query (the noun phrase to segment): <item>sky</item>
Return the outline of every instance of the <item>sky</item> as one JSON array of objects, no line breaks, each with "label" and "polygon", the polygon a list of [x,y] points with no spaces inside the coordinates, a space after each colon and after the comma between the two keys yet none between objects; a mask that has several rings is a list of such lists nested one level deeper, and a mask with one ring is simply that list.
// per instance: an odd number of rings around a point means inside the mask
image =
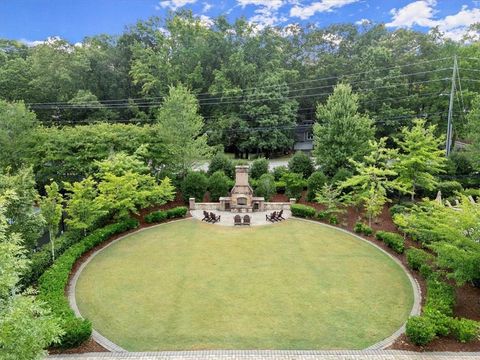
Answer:
[{"label": "sky", "polygon": [[16,39],[30,45],[35,45],[48,38],[57,36],[74,43],[80,42],[84,37],[103,33],[110,34],[120,34],[127,25],[132,25],[138,20],[144,20],[151,16],[166,16],[170,10],[189,9],[196,15],[202,18],[207,27],[216,16],[225,15],[231,20],[242,16],[260,28],[271,25],[284,27],[293,24],[303,24],[310,23],[323,27],[336,23],[361,23],[365,21],[377,23],[385,23],[391,29],[402,28],[411,28],[425,32],[436,26],[449,37],[455,40],[460,40],[467,28],[471,24],[480,22],[480,0],[326,0],[0,0],[0,38]]}]

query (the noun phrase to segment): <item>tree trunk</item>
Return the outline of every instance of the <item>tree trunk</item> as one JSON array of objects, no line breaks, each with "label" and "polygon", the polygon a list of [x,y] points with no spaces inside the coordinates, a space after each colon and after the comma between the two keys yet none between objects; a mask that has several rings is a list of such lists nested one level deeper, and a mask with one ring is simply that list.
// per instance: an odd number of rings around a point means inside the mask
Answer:
[{"label": "tree trunk", "polygon": [[54,244],[52,236],[52,231],[49,230],[49,237],[51,245],[52,261],[52,263],[55,259],[55,255]]}]

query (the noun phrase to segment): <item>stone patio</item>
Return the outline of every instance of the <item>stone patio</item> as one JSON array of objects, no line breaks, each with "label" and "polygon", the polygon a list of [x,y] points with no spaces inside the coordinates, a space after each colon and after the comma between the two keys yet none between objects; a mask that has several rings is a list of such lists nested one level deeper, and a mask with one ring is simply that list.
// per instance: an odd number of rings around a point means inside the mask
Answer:
[{"label": "stone patio", "polygon": [[[271,213],[274,211],[266,211],[264,212],[256,212],[248,213],[251,219],[251,226],[270,225],[274,224],[278,224],[280,222],[275,222],[273,223],[266,220],[266,215]],[[239,215],[243,218],[243,216],[247,214],[241,214],[233,213],[229,211],[211,211],[217,215],[221,215],[221,220],[213,225],[226,226],[234,226],[234,216]],[[204,216],[203,214],[203,210],[190,210],[191,216],[199,220],[202,220]],[[291,215],[291,210],[283,210],[283,218],[288,219]],[[239,227],[248,227],[246,226],[236,226]]]}]

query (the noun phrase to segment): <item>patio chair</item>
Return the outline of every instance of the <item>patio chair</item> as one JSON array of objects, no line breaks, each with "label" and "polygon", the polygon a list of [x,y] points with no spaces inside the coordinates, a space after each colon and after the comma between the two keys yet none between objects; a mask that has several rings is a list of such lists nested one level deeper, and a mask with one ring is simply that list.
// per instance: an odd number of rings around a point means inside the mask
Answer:
[{"label": "patio chair", "polygon": [[221,215],[217,216],[212,212],[210,212],[210,217],[212,222],[215,223],[220,221]]},{"label": "patio chair", "polygon": [[234,218],[234,223],[235,227],[237,225],[242,225],[242,223],[241,216],[239,215],[235,215]]},{"label": "patio chair", "polygon": [[278,221],[285,220],[285,218],[283,216],[283,210],[284,209],[280,210],[278,214],[276,215],[275,219]]},{"label": "patio chair", "polygon": [[274,212],[270,214],[271,215],[266,214],[266,220],[272,222],[278,221],[276,219],[276,211],[274,211]]},{"label": "patio chair", "polygon": [[211,222],[210,221],[210,217],[207,211],[203,211],[203,215],[204,215],[203,219],[201,221]]},{"label": "patio chair", "polygon": [[249,215],[245,215],[243,218],[243,225],[247,225],[250,226],[251,222],[250,216]]}]

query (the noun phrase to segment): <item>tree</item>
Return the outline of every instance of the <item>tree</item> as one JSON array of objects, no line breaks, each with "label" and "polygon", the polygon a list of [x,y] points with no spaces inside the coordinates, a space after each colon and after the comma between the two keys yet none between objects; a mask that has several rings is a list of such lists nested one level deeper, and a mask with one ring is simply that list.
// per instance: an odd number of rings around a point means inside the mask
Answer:
[{"label": "tree", "polygon": [[300,151],[295,153],[293,157],[288,161],[288,167],[290,172],[298,173],[302,175],[304,179],[308,179],[315,169],[311,160],[310,157],[303,152]]},{"label": "tree", "polygon": [[250,175],[252,179],[258,179],[264,174],[268,173],[269,171],[269,163],[267,159],[262,157],[256,159],[251,163],[250,168]]},{"label": "tree", "polygon": [[221,152],[214,155],[210,162],[208,170],[208,174],[211,175],[218,171],[223,171],[229,178],[233,179],[235,175],[235,166],[232,160],[228,156]]},{"label": "tree", "polygon": [[360,160],[368,151],[368,141],[373,139],[374,133],[373,123],[368,116],[362,115],[358,113],[358,95],[354,94],[350,85],[340,84],[335,87],[333,94],[328,99],[326,105],[318,105],[316,113],[317,121],[314,127],[314,153],[317,163],[324,172],[332,176],[338,168],[347,164],[349,159]]},{"label": "tree", "polygon": [[316,171],[311,174],[307,181],[307,200],[312,202],[315,198],[318,191],[324,186],[327,181],[327,179],[324,173],[320,171]]},{"label": "tree", "polygon": [[418,188],[433,190],[438,182],[435,176],[443,172],[446,164],[445,152],[440,147],[444,141],[444,136],[436,137],[435,134],[436,125],[426,126],[425,120],[419,119],[415,119],[411,128],[405,127],[401,130],[401,138],[396,140],[396,142],[400,149],[399,159],[395,162],[394,169],[398,174],[398,182],[407,189],[411,196],[413,202]]},{"label": "tree", "polygon": [[4,172],[0,171],[0,196],[5,196],[8,200],[5,210],[5,215],[9,220],[10,226],[8,227],[7,234],[16,233],[22,237],[24,246],[31,252],[36,248],[38,240],[44,232],[45,226],[45,222],[41,212],[36,211],[34,206],[39,197],[36,187],[33,171],[31,167],[25,167],[13,172],[8,170]]},{"label": "tree", "polygon": [[38,125],[35,114],[27,109],[23,102],[9,103],[0,99],[0,148],[2,152],[0,159],[0,168],[10,166],[15,170],[21,167],[30,150],[30,145],[32,141],[33,132]]},{"label": "tree", "polygon": [[285,182],[285,194],[290,198],[300,199],[304,186],[304,181],[301,175],[296,173],[286,173],[282,176],[281,181]]},{"label": "tree", "polygon": [[207,139],[206,134],[201,134],[204,124],[203,118],[198,114],[199,106],[197,99],[190,92],[186,87],[179,85],[176,87],[170,87],[169,93],[157,115],[158,126],[169,157],[169,166],[178,172],[181,177],[184,177],[199,161],[208,159],[212,152],[211,148],[207,144]]},{"label": "tree", "polygon": [[480,170],[480,95],[477,95],[472,102],[472,106],[469,113],[467,114],[468,136],[471,140],[471,144],[467,148],[469,154],[476,168],[476,169]]},{"label": "tree", "polygon": [[218,201],[220,197],[224,196],[228,196],[230,188],[230,180],[223,171],[217,171],[212,174],[208,180],[208,188],[210,192],[210,197],[212,201]]},{"label": "tree", "polygon": [[396,181],[397,172],[392,169],[391,163],[396,160],[397,154],[396,150],[386,148],[386,138],[382,138],[378,141],[370,141],[369,145],[371,150],[369,154],[365,156],[362,162],[351,161],[357,173],[343,182],[340,186],[341,189],[349,188],[352,199],[356,199],[356,202],[362,203],[369,221],[370,226],[373,219],[380,214],[385,204],[389,200],[387,196],[387,191],[397,190],[403,192],[407,191],[404,185]]},{"label": "tree", "polygon": [[56,238],[59,231],[59,227],[62,216],[62,208],[63,198],[59,191],[58,183],[53,182],[49,185],[45,186],[46,195],[41,197],[40,202],[40,206],[42,214],[46,222],[49,233],[49,237],[51,246],[52,260],[54,260],[55,256],[54,239]]},{"label": "tree", "polygon": [[51,344],[59,341],[59,337],[63,334],[58,319],[53,318],[49,310],[41,303],[35,300],[32,293],[18,294],[18,284],[22,275],[30,265],[25,255],[26,251],[22,245],[21,237],[17,234],[8,231],[8,223],[3,210],[8,206],[5,198],[0,197],[0,345],[0,358],[6,360],[29,359],[42,359],[47,353],[43,350]]},{"label": "tree", "polygon": [[276,194],[276,188],[274,176],[271,174],[263,174],[259,179],[257,183],[257,187],[255,188],[255,192],[257,196],[264,197],[266,201],[270,201],[272,196]]},{"label": "tree", "polygon": [[68,216],[66,222],[72,229],[82,231],[85,237],[87,233],[102,216],[106,215],[106,211],[99,206],[98,202],[95,201],[99,191],[96,188],[96,182],[90,176],[80,182],[76,182],[72,184],[68,183],[64,183],[65,190],[69,192],[67,201],[66,202],[66,211]]},{"label": "tree", "polygon": [[318,203],[325,206],[325,210],[324,211],[326,215],[330,217],[334,216],[338,213],[344,212],[340,209],[343,204],[342,191],[340,187],[336,187],[332,184],[324,184],[318,192],[316,193],[315,200]]},{"label": "tree", "polygon": [[182,194],[185,201],[189,201],[189,198],[195,198],[196,201],[202,201],[208,187],[208,180],[205,174],[201,172],[196,172],[190,171],[184,179],[182,183]]}]

